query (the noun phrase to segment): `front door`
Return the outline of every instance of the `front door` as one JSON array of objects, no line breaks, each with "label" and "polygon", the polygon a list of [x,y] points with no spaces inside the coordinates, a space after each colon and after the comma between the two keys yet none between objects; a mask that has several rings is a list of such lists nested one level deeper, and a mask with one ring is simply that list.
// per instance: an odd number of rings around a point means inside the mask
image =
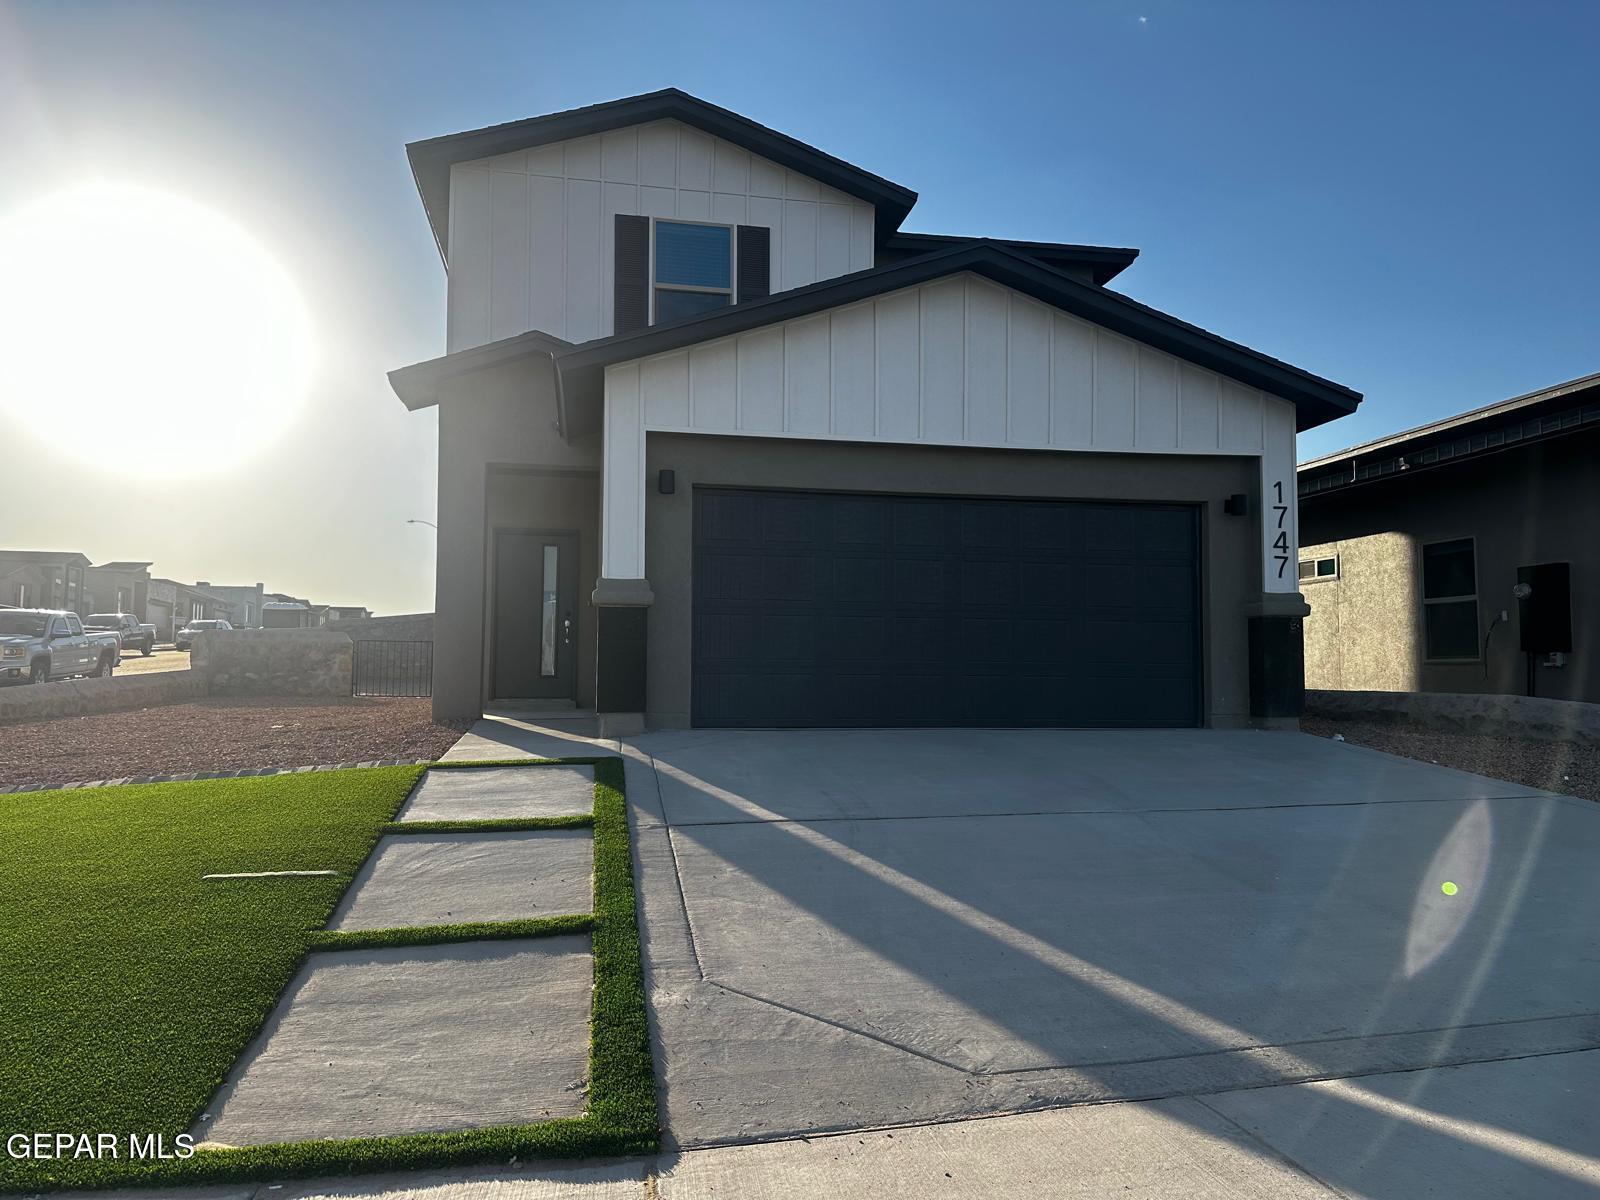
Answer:
[{"label": "front door", "polygon": [[495,566],[492,694],[495,699],[575,699],[578,607],[578,539],[574,534],[547,534],[500,530],[495,534]]}]

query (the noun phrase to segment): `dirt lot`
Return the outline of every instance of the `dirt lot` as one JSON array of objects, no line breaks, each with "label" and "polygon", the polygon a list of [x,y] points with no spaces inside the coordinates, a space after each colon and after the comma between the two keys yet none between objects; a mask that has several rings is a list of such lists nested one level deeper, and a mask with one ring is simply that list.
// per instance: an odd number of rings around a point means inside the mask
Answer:
[{"label": "dirt lot", "polygon": [[432,723],[428,699],[398,698],[358,698],[332,703],[319,700],[214,698],[185,704],[0,726],[0,786],[34,783],[49,784],[144,775],[286,767],[392,758],[436,758],[458,738],[462,730]]},{"label": "dirt lot", "polygon": [[1438,731],[1405,723],[1309,718],[1302,721],[1303,731],[1325,737],[1341,734],[1350,742],[1391,753],[1600,802],[1600,745],[1539,741],[1517,737],[1495,737]]}]

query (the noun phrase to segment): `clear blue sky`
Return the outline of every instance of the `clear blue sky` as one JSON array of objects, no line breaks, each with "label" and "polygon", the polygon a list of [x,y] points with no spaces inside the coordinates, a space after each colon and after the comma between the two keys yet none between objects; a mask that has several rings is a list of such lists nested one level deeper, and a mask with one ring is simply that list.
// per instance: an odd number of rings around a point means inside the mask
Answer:
[{"label": "clear blue sky", "polygon": [[[426,4],[0,3],[0,209],[88,175],[151,182],[227,211],[280,253],[313,298],[321,339],[340,348],[336,369],[318,384],[319,439],[339,443],[344,456],[277,450],[236,488],[275,487],[295,521],[331,509],[348,513],[358,557],[305,570],[275,551],[267,562],[213,543],[193,545],[187,575],[267,577],[268,585],[399,608],[431,606],[429,566],[406,516],[431,514],[431,419],[406,414],[388,392],[381,371],[440,353],[444,335],[443,275],[402,152],[407,141],[673,85],[734,109],[919,191],[907,229],[1138,246],[1143,255],[1114,285],[1140,300],[1365,392],[1360,414],[1302,437],[1303,457],[1600,369],[1600,101],[1600,4],[1120,1],[1036,4]],[[44,540],[94,542],[96,558],[140,556],[131,530],[74,539],[63,526]],[[0,542],[17,539],[14,512],[0,518]]]}]

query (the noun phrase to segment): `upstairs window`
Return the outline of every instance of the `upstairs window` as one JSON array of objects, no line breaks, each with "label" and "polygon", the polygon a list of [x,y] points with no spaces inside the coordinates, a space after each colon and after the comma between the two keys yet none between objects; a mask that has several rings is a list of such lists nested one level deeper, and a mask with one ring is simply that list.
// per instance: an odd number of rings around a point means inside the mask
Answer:
[{"label": "upstairs window", "polygon": [[1467,538],[1423,545],[1423,602],[1426,657],[1430,660],[1477,660],[1479,656],[1479,623],[1475,568],[1475,547],[1473,539]]},{"label": "upstairs window", "polygon": [[654,222],[653,287],[653,323],[666,323],[698,315],[731,304],[733,300],[733,230],[730,226],[658,220]]}]

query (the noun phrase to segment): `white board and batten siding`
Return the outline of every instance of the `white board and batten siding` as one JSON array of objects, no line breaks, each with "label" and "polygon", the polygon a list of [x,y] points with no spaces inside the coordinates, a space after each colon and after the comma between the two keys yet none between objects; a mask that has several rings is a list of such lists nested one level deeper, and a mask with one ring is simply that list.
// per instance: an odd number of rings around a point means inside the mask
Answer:
[{"label": "white board and batten siding", "polygon": [[612,290],[614,215],[623,214],[763,226],[771,230],[771,289],[787,290],[874,266],[873,207],[724,141],[674,121],[661,121],[458,165],[452,168],[449,230],[448,351],[458,351],[536,329],[578,343],[613,333]]},{"label": "white board and batten siding", "polygon": [[646,432],[665,432],[999,448],[1258,457],[1260,463],[1264,577],[1268,591],[1297,591],[1294,480],[1294,405],[1050,308],[976,275],[961,275],[686,349],[608,367],[605,386],[604,574],[611,578],[643,578],[644,444]]}]

